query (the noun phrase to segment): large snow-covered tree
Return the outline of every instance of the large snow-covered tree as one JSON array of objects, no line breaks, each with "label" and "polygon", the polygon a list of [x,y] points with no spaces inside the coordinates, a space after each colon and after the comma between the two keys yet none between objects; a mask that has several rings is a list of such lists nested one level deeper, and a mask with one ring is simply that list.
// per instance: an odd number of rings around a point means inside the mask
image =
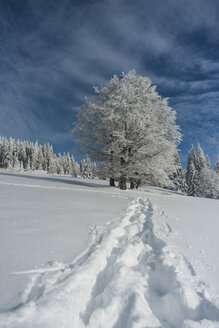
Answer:
[{"label": "large snow-covered tree", "polygon": [[101,163],[101,167],[105,167],[111,183],[113,186],[113,179],[119,176],[121,189],[126,189],[126,182],[127,178],[135,182],[143,181],[147,182],[154,181],[158,181],[164,184],[169,180],[169,176],[174,167],[174,155],[177,145],[180,140],[179,128],[175,123],[176,116],[174,111],[168,106],[167,99],[161,98],[152,84],[149,78],[136,75],[135,71],[131,71],[126,74],[123,73],[121,77],[114,76],[106,86],[100,89],[95,88],[96,95],[94,98],[85,100],[85,104],[81,107],[78,115],[78,119],[73,130],[73,134],[80,145],[79,149],[81,153],[86,153],[93,159]]}]

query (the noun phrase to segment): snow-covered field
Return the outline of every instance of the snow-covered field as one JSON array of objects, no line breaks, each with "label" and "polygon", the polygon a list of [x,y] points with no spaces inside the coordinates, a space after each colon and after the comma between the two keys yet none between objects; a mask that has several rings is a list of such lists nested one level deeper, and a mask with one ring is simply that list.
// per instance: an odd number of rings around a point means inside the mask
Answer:
[{"label": "snow-covered field", "polygon": [[219,224],[219,201],[188,197],[157,188],[145,188],[139,191],[123,191],[108,187],[106,181],[89,181],[67,177],[49,176],[45,174],[12,173],[0,170],[0,310],[0,327],[61,327],[129,328],[133,327],[160,328],[219,327],[219,242],[218,238]]}]

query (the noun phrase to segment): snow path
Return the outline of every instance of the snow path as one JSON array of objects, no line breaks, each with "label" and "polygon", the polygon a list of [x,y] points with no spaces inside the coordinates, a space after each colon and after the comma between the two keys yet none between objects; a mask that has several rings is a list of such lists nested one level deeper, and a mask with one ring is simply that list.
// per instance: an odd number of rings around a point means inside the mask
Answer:
[{"label": "snow path", "polygon": [[137,198],[127,209],[123,216],[110,222],[104,228],[99,226],[93,228],[93,240],[89,248],[71,264],[53,263],[48,270],[36,272],[17,272],[17,274],[30,274],[30,282],[24,292],[19,306],[6,313],[0,314],[0,327],[21,328],[41,327],[106,328],[166,328],[219,327],[219,310],[208,297],[205,284],[199,280],[189,261],[170,244],[165,243],[162,238],[170,236],[174,233],[171,228],[164,220],[165,216],[163,210],[144,198]]}]

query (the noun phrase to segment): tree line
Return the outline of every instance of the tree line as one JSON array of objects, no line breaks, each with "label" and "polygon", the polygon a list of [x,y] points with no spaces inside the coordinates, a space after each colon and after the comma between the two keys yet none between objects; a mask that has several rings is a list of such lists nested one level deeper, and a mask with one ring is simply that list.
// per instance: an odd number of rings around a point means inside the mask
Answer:
[{"label": "tree line", "polygon": [[37,140],[34,144],[33,142],[16,140],[13,138],[0,137],[0,168],[12,169],[16,171],[30,171],[41,170],[45,171],[50,174],[69,175],[76,177],[80,175],[85,178],[93,178],[97,175],[96,168],[96,164],[91,162],[91,161],[87,156],[81,161],[80,165],[75,161],[74,156],[68,153],[61,155],[59,152],[58,156],[54,153],[52,145],[48,143],[40,146]]},{"label": "tree line", "polygon": [[[39,145],[37,141],[34,143],[26,141],[16,140],[12,138],[0,137],[0,167],[17,171],[28,171],[43,170],[50,174],[69,175],[76,177],[80,176],[84,178],[91,179],[97,177],[106,179],[106,170],[99,166],[97,168],[96,163],[91,161],[88,155],[83,158],[79,164],[74,160],[74,156],[68,153],[61,155],[59,152],[58,157],[53,151],[53,147],[48,143],[45,145]],[[217,198],[219,195],[217,194],[219,181],[219,157],[218,157],[213,171],[209,158],[204,152],[198,143],[197,152],[193,145],[188,155],[188,160],[187,169],[184,171],[182,167],[178,153],[175,151],[174,158],[174,170],[168,177],[169,181],[165,184],[160,184],[159,180],[156,182],[150,183],[148,184],[183,192],[190,196],[200,197]]]}]

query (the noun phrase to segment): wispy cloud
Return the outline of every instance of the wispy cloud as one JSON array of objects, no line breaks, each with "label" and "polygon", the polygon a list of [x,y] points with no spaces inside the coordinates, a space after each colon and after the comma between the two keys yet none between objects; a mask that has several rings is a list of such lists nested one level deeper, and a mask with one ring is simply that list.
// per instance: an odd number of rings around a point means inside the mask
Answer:
[{"label": "wispy cloud", "polygon": [[217,108],[218,98],[219,74],[218,54],[219,48],[219,4],[216,0],[208,1],[203,0],[197,1],[154,0],[144,1],[115,0],[91,1],[50,0],[46,1],[27,0],[23,2],[8,1],[1,5],[0,20],[2,39],[0,70],[0,124],[1,134],[39,138],[57,143],[59,149],[72,140],[67,135],[71,127],[75,109],[83,100],[83,96],[92,94],[92,87],[104,85],[116,73],[126,72],[133,68],[140,74],[149,76],[157,86],[161,95],[170,97],[170,103],[177,111],[179,124],[183,126],[184,142],[187,146],[193,137],[199,136],[201,143],[214,144],[214,150],[210,151],[213,158],[213,152],[219,152],[217,140],[217,125],[219,121]]}]

